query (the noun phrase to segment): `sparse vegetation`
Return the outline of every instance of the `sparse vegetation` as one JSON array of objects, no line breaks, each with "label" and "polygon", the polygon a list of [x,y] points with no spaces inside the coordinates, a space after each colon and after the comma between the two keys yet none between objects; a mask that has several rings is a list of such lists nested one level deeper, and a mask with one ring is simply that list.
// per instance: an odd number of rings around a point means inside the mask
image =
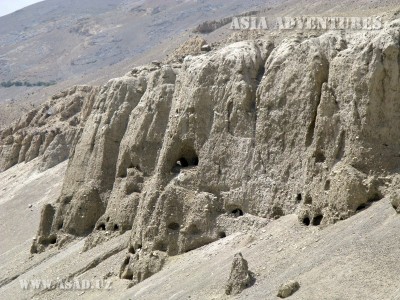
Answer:
[{"label": "sparse vegetation", "polygon": [[44,86],[48,86],[55,85],[56,83],[56,81],[51,81],[47,82],[41,81],[30,83],[32,82],[24,81],[4,81],[0,83],[0,86],[4,88],[8,88],[13,86],[20,87],[24,86],[29,87]]}]

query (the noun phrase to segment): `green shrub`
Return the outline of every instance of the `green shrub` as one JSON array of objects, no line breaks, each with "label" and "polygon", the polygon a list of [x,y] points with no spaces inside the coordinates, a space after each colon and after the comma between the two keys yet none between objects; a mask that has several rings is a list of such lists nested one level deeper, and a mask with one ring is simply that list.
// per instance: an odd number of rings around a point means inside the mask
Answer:
[{"label": "green shrub", "polygon": [[23,86],[29,87],[42,86],[48,86],[55,85],[56,83],[56,81],[52,80],[53,81],[46,82],[40,81],[32,83],[27,81],[21,82],[23,81],[5,81],[0,83],[0,86],[4,88],[8,88],[12,86],[20,87]]}]

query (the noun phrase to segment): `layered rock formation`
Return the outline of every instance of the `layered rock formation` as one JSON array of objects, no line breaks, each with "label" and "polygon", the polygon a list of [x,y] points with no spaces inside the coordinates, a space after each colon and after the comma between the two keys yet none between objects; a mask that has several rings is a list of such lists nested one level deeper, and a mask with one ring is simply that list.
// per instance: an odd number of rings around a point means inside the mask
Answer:
[{"label": "layered rock formation", "polygon": [[37,239],[32,248],[33,252],[41,251],[51,244],[61,245],[72,237],[90,235],[85,246],[86,250],[105,240],[108,233],[117,234],[131,230],[129,254],[122,263],[120,276],[139,283],[161,269],[167,257],[187,252],[246,228],[261,227],[271,220],[296,211],[302,223],[315,226],[334,223],[349,217],[383,196],[400,166],[399,97],[399,23],[393,23],[381,32],[344,35],[339,32],[325,34],[319,37],[288,39],[277,45],[267,40],[245,41],[200,56],[187,56],[181,64],[137,68],[123,77],[111,81],[98,92],[90,114],[71,154],[62,194],[56,206],[45,207]]},{"label": "layered rock formation", "polygon": [[87,86],[76,86],[52,97],[53,98],[37,109],[31,111],[22,117],[13,124],[0,132],[0,172],[5,170],[19,163],[28,162],[40,156],[41,158],[41,169],[45,170],[54,166],[68,158],[71,151],[88,116],[90,115],[94,100],[94,97],[97,93],[98,88]]}]

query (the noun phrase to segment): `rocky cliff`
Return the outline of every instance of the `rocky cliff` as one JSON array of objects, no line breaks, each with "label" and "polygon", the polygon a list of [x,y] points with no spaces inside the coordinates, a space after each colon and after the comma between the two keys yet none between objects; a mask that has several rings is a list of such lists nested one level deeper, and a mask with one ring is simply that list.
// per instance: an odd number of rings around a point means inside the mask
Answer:
[{"label": "rocky cliff", "polygon": [[78,138],[80,132],[87,118],[90,114],[93,105],[94,97],[97,93],[98,88],[87,86],[77,86],[53,96],[50,100],[40,107],[26,114],[10,126],[0,131],[0,173],[19,163],[28,162],[38,157],[42,159],[40,169],[45,170],[54,166],[68,159],[70,152]]},{"label": "rocky cliff", "polygon": [[[399,36],[400,22],[393,22],[383,31],[346,34],[336,32],[308,38],[301,36],[278,43],[263,39],[240,42],[197,56],[187,56],[182,63],[156,65],[137,68],[123,77],[112,80],[100,89],[85,89],[84,113],[79,114],[81,128],[74,136],[62,194],[55,205],[45,205],[37,238],[32,247],[33,254],[55,245],[61,246],[75,237],[88,236],[84,249],[89,249],[115,235],[131,230],[128,256],[122,263],[120,277],[139,282],[159,271],[168,257],[187,252],[242,230],[262,227],[271,220],[293,213],[297,214],[300,222],[307,226],[329,225],[352,216],[386,194],[400,167]],[[13,157],[14,164],[20,160],[23,144],[17,129],[3,133],[7,142],[2,146],[1,157]]]}]

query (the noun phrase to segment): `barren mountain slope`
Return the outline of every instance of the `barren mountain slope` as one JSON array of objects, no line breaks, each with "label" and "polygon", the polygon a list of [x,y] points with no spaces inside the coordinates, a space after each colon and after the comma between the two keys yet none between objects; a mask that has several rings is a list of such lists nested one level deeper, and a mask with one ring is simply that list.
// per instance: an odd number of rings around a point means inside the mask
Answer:
[{"label": "barren mountain slope", "polygon": [[[400,286],[398,282],[398,271],[396,267],[400,248],[397,229],[400,225],[400,219],[386,198],[349,219],[326,228],[306,227],[299,224],[296,215],[289,215],[274,221],[257,231],[239,232],[226,238],[169,260],[162,271],[126,291],[129,281],[118,279],[119,263],[127,253],[123,246],[129,231],[124,236],[116,237],[89,252],[81,253],[84,240],[71,244],[61,250],[35,256],[34,260],[29,259],[29,241],[1,256],[3,277],[10,270],[20,269],[21,275],[9,284],[0,287],[0,299],[77,299],[139,299],[143,300],[190,299],[279,299],[276,295],[280,285],[294,279],[300,282],[300,290],[289,299],[386,299],[395,300],[400,298]],[[80,274],[78,278],[92,280],[107,278],[112,284],[112,290],[55,290],[44,292],[21,289],[20,280],[63,278],[75,273]],[[233,257],[236,252],[242,252],[244,257],[249,263],[249,269],[256,274],[256,283],[237,297],[230,297],[223,295]],[[97,258],[103,258],[99,264],[92,264]],[[22,211],[27,207],[25,203],[18,208]],[[54,177],[48,172],[49,180]],[[24,189],[29,194],[30,188]]]},{"label": "barren mountain slope", "polygon": [[[327,15],[332,16],[353,14],[359,16],[380,13],[397,7],[397,0],[372,1],[362,0],[346,0],[331,2],[316,0],[289,0],[281,1],[271,0],[233,1],[189,0],[169,1],[117,0],[75,1],[47,0],[0,18],[0,82],[19,81],[33,84],[55,81],[56,84],[48,87],[23,87],[0,88],[0,127],[11,122],[38,103],[42,103],[54,94],[73,85],[80,84],[103,84],[110,78],[119,76],[129,71],[135,65],[147,63],[154,59],[161,60],[191,36],[194,28],[205,21],[213,21],[248,11],[261,10],[260,14],[270,17],[290,15]],[[220,42],[232,34],[227,25],[203,37],[212,42]]]},{"label": "barren mountain slope", "polygon": [[[133,68],[122,77],[111,79],[102,87],[77,86],[62,92],[0,132],[0,177],[6,184],[0,188],[0,204],[7,208],[1,219],[12,209],[17,217],[4,227],[3,234],[10,242],[3,247],[0,281],[0,298],[69,299],[81,298],[152,299],[275,299],[281,285],[295,279],[301,286],[291,299],[397,299],[399,292],[395,263],[399,253],[397,241],[400,206],[400,117],[400,21],[395,7],[386,11],[384,29],[371,31],[343,31],[272,34],[240,32],[207,51]],[[56,280],[76,278],[109,280],[113,290],[22,290],[21,281],[35,278]],[[243,271],[252,280],[245,284],[234,282],[235,291],[245,288],[239,295],[227,296],[225,289],[234,255],[241,251],[251,272]],[[25,195],[30,195],[29,203],[45,202],[40,192],[46,188],[49,196],[42,210],[36,236],[30,245],[26,241],[32,230],[22,208],[26,203]],[[371,2],[363,13],[370,15],[375,11],[376,2]],[[12,232],[25,232],[13,238]]]},{"label": "barren mountain slope", "polygon": [[[0,82],[27,82],[33,84],[40,82],[49,83],[53,81],[57,84],[48,88],[22,87],[9,89],[0,87],[0,105],[6,100],[13,99],[19,101],[43,101],[57,90],[85,82],[103,83],[110,78],[125,72],[139,58],[145,56],[150,49],[157,49],[156,57],[161,58],[165,55],[165,46],[160,48],[159,44],[177,44],[173,40],[187,34],[189,29],[206,20],[237,14],[253,8],[258,4],[264,4],[262,0],[242,1],[202,1],[184,0],[150,1],[134,0],[128,1],[116,0],[77,1],[71,0],[47,0],[0,18]],[[7,115],[1,116],[8,119]]]}]

